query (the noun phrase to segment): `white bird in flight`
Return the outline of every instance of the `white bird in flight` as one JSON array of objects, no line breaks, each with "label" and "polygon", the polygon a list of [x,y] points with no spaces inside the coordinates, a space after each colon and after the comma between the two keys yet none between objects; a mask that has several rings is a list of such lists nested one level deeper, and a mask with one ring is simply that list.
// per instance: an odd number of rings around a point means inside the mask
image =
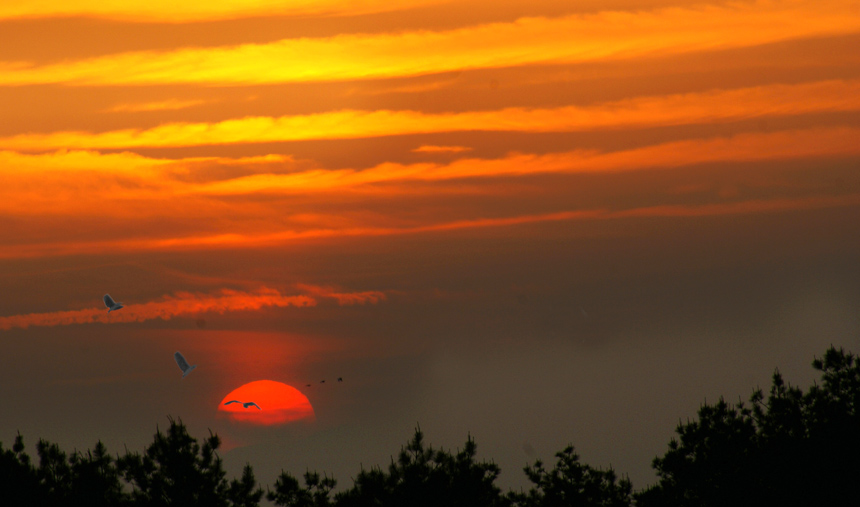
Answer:
[{"label": "white bird in flight", "polygon": [[174,355],[174,359],[182,371],[183,373],[182,379],[186,376],[193,370],[198,366],[196,365],[190,366],[186,360],[178,350]]},{"label": "white bird in flight", "polygon": [[243,402],[236,400],[232,400],[225,403],[224,404],[224,405],[228,405],[234,403],[240,403],[244,406],[243,407],[247,409],[251,406],[253,406],[261,410],[261,409],[256,403],[252,402]]},{"label": "white bird in flight", "polygon": [[115,302],[109,294],[105,294],[103,298],[105,305],[109,308],[108,313],[114,310],[122,309],[124,306],[121,302],[119,303]]}]

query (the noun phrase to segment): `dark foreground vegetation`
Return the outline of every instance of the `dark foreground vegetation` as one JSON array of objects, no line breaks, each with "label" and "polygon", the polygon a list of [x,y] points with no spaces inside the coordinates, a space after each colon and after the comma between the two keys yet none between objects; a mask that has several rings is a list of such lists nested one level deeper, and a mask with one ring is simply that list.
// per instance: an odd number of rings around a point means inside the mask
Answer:
[{"label": "dark foreground vegetation", "polygon": [[635,494],[629,481],[610,470],[601,470],[580,462],[572,445],[557,453],[551,469],[539,460],[523,469],[532,485],[528,491],[502,492],[495,482],[501,470],[495,464],[476,460],[476,443],[470,438],[456,454],[425,445],[420,428],[387,467],[359,471],[351,487],[335,493],[336,479],[313,472],[304,473],[301,483],[285,471],[266,492],[257,484],[250,464],[239,479],[228,480],[217,452],[220,438],[212,434],[200,444],[180,421],[171,420],[166,432],[159,431],[144,453],[130,452],[112,457],[100,441],[93,450],[68,454],[55,445],[40,439],[36,446],[37,460],[25,453],[22,436],[18,435],[10,450],[0,445],[0,504],[7,506],[258,506],[264,495],[276,505],[298,507],[402,506],[407,507],[504,507],[739,506],[860,506],[860,361],[853,354],[831,348],[812,365],[821,372],[821,380],[806,391],[787,385],[776,371],[768,394],[755,390],[748,403],[729,404],[723,400],[700,407],[697,419],[677,427],[678,438],[670,441],[666,454],[653,460],[660,482]]}]

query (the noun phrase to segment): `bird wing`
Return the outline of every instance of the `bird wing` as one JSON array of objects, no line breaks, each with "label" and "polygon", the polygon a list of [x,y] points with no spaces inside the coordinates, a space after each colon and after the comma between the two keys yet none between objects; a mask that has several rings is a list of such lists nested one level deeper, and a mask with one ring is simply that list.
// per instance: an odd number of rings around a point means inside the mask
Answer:
[{"label": "bird wing", "polygon": [[189,369],[189,365],[188,363],[185,359],[180,352],[176,351],[174,355],[175,360],[178,365],[183,372],[184,372]]},{"label": "bird wing", "polygon": [[225,403],[224,404],[224,405],[228,405],[234,403],[241,403],[240,401],[236,400],[232,400]]},{"label": "bird wing", "polygon": [[257,405],[257,404],[253,402],[248,402],[250,403],[244,404],[245,408],[247,408],[250,406],[254,406],[260,410],[262,409]]},{"label": "bird wing", "polygon": [[105,294],[103,298],[103,300],[105,304],[108,308],[111,308],[116,304],[109,294]]}]

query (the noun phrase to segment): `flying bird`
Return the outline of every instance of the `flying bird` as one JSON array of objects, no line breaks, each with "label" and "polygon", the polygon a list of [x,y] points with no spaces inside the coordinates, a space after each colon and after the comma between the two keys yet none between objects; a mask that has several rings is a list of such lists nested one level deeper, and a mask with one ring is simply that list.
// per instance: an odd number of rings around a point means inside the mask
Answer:
[{"label": "flying bird", "polygon": [[342,377],[338,377],[337,380],[338,382],[342,382],[343,381]]},{"label": "flying bird", "polygon": [[124,306],[121,302],[119,303],[115,302],[109,294],[105,294],[103,298],[104,303],[109,308],[108,313],[114,310],[122,309]]},{"label": "flying bird", "polygon": [[243,407],[247,409],[251,406],[253,406],[261,410],[261,409],[256,403],[252,402],[243,402],[236,400],[232,400],[225,403],[224,404],[224,405],[228,405],[234,403],[240,403],[244,406]]},{"label": "flying bird", "polygon": [[325,380],[321,380],[320,383],[325,383]]},{"label": "flying bird", "polygon": [[174,355],[174,358],[177,364],[180,368],[183,373],[182,379],[186,376],[193,370],[198,366],[196,365],[190,366],[186,360],[178,350]]}]

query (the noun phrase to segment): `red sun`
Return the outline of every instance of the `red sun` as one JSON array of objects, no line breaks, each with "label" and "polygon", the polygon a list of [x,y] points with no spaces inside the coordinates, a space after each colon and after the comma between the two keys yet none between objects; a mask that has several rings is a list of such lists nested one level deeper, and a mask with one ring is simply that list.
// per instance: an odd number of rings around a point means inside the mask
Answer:
[{"label": "red sun", "polygon": [[[228,416],[231,420],[263,425],[276,425],[301,420],[314,420],[314,410],[307,397],[293,387],[283,383],[267,380],[260,380],[245,384],[227,394],[219,404],[218,409],[219,413]],[[261,409],[251,406],[245,408],[241,403],[223,404],[232,400],[237,400],[241,402],[255,402]]]}]

